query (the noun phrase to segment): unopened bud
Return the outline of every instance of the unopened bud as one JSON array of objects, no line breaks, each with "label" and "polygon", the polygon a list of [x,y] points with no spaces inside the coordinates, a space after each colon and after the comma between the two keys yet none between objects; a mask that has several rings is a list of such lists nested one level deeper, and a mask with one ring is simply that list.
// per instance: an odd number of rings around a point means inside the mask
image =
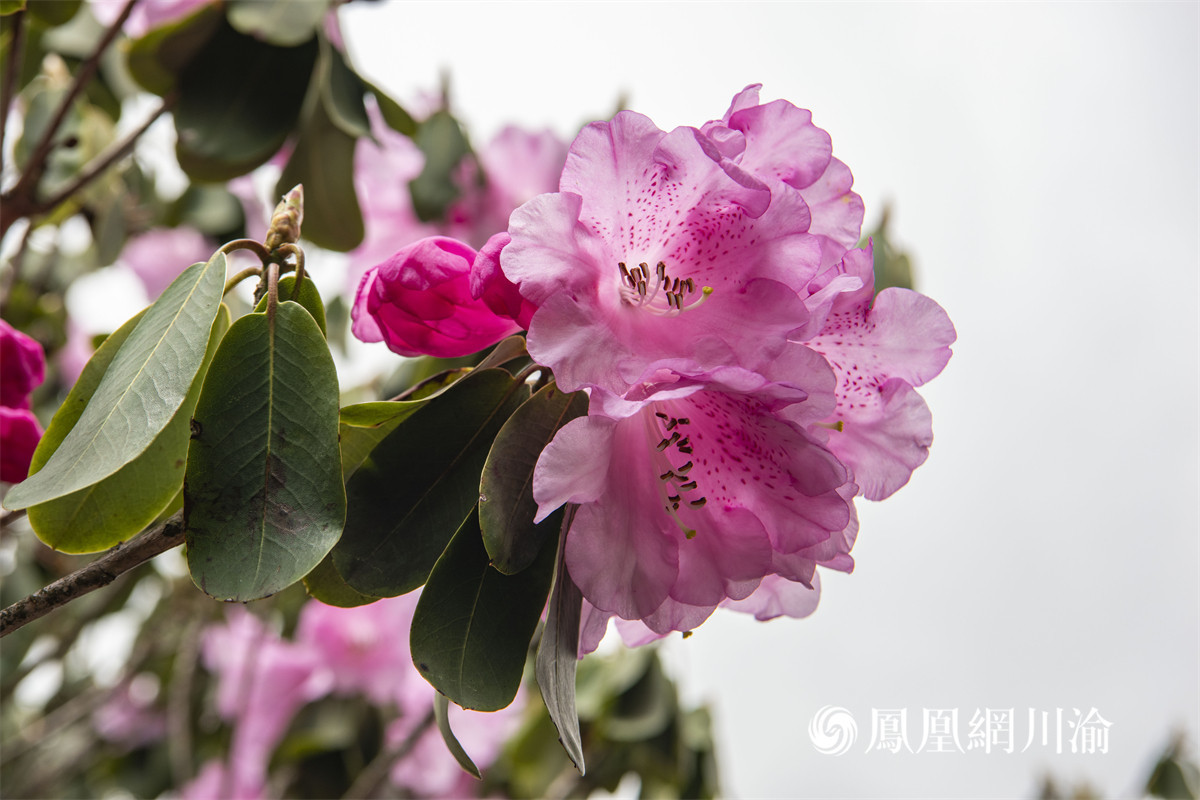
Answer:
[{"label": "unopened bud", "polygon": [[274,211],[271,219],[270,226],[264,244],[268,251],[272,252],[281,245],[298,242],[303,218],[303,185],[297,185],[284,196]]}]

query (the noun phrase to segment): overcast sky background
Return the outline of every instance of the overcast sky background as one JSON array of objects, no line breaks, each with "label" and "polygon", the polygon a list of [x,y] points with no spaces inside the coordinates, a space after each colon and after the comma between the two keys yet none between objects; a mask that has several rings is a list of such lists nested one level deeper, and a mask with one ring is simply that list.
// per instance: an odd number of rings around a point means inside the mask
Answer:
[{"label": "overcast sky background", "polygon": [[[570,135],[582,122],[609,116],[620,94],[664,129],[720,117],[738,89],[761,81],[764,99],[784,98],[811,110],[853,172],[872,225],[886,200],[894,202],[894,235],[916,258],[918,288],[948,309],[960,335],[951,364],[923,393],[933,411],[936,440],[929,459],[903,491],[879,505],[862,501],[854,575],[826,574],[822,605],[811,619],[761,623],[725,611],[666,649],[690,700],[707,700],[716,710],[725,792],[739,797],[1029,797],[1046,771],[1065,784],[1087,780],[1107,798],[1133,795],[1174,729],[1200,737],[1200,616],[1197,494],[1198,328],[1198,8],[1196,3],[1066,4],[388,3],[353,4],[341,11],[345,35],[359,68],[402,99],[416,98],[450,74],[454,106],[481,142],[509,121]],[[874,709],[907,708],[911,746],[920,745],[923,708],[958,709],[962,744],[975,708],[1016,708],[1018,751],[1027,739],[1027,711],[1097,711],[1111,724],[1108,754],[1075,755],[1036,743],[1023,754],[865,752]],[[857,719],[859,739],[846,756],[821,755],[809,743],[809,719],[825,705],[845,706]]]}]

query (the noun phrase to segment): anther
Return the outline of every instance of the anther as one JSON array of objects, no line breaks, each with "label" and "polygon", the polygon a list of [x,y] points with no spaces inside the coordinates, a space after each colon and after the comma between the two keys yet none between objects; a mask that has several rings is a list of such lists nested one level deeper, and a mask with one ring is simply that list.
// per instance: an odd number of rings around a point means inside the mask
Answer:
[{"label": "anther", "polygon": [[693,461],[688,461],[683,465],[674,469],[673,471],[676,475],[683,476],[687,474],[691,470],[693,466]]},{"label": "anther", "polygon": [[679,441],[681,435],[677,432],[674,432],[669,439],[664,439],[658,443],[657,448],[658,451],[663,451],[669,446]]},{"label": "anther", "polygon": [[698,485],[696,481],[690,481],[690,482],[680,485],[679,488],[682,491],[689,491],[697,488]]},{"label": "anther", "polygon": [[699,499],[689,502],[689,505],[694,508],[699,508],[703,507],[706,503],[706,496]]},{"label": "anther", "polygon": [[669,470],[659,476],[659,480],[665,481],[675,477],[677,477],[675,472],[673,470]]}]

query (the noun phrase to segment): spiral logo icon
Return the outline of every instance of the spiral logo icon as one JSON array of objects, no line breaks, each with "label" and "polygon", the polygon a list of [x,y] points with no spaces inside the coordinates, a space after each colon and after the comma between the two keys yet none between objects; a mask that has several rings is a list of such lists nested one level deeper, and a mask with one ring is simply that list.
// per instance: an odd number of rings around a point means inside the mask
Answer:
[{"label": "spiral logo icon", "polygon": [[815,749],[822,754],[839,756],[849,751],[857,736],[857,725],[849,710],[842,707],[827,705],[818,710],[811,720],[809,727],[809,735]]}]

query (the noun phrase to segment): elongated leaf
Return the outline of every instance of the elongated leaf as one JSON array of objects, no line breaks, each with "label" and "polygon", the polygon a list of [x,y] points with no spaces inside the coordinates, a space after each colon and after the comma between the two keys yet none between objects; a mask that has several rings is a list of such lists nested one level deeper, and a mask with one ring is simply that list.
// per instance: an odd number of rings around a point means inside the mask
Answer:
[{"label": "elongated leaf", "polygon": [[343,477],[347,479],[353,474],[378,444],[400,424],[418,410],[426,405],[426,401],[380,401],[348,406],[342,409],[339,422],[339,433],[341,445],[341,460]]},{"label": "elongated leaf", "polygon": [[250,314],[233,323],[210,368],[195,412],[185,487],[188,563],[195,584],[217,599],[247,601],[270,595],[301,579],[320,563],[340,535],[345,513],[345,494],[340,472],[337,433],[337,377],[329,350],[312,317],[298,304],[283,301],[276,309],[273,326],[268,314]]},{"label": "elongated leaf", "polygon": [[585,764],[575,698],[575,684],[583,595],[567,571],[563,554],[567,531],[574,516],[573,506],[566,513],[557,553],[554,583],[548,606],[546,625],[536,654],[535,675],[549,715],[559,733],[559,740],[580,773],[585,774]]},{"label": "elongated leaf", "polygon": [[435,565],[419,600],[411,626],[410,643],[413,661],[424,677],[441,693],[465,708],[490,712],[505,707],[512,701],[520,684],[530,641],[546,602],[554,570],[556,547],[546,546],[532,567],[514,576],[504,575],[490,566],[480,535],[477,512],[470,514]]},{"label": "elongated leaf", "polygon": [[418,125],[414,118],[391,97],[376,85],[363,79],[364,86],[375,98],[384,121],[394,130],[411,138],[417,133]]},{"label": "elongated leaf", "polygon": [[83,414],[51,458],[39,472],[11,490],[3,504],[10,509],[23,508],[60,497],[103,480],[145,451],[181,407],[205,356],[211,327],[220,305],[226,270],[226,256],[218,251],[207,263],[192,265],[179,276],[149,308],[115,356]]},{"label": "elongated leaf", "polygon": [[421,123],[413,140],[424,154],[425,162],[422,171],[410,184],[414,210],[421,221],[430,221],[442,218],[450,204],[458,197],[460,190],[454,179],[454,175],[461,161],[470,151],[470,146],[458,122],[448,111],[440,110]]},{"label": "elongated leaf", "polygon": [[204,46],[221,25],[223,17],[221,9],[214,4],[205,4],[186,16],[154,29],[128,46],[127,64],[134,79],[146,89],[161,96],[167,94],[174,86],[180,73]]},{"label": "elongated leaf", "polygon": [[345,133],[353,137],[371,137],[370,121],[364,103],[366,84],[348,65],[343,54],[323,40],[322,45],[328,52],[327,65],[321,87],[321,99],[332,122]]},{"label": "elongated leaf", "polygon": [[[29,521],[38,537],[49,546],[68,553],[85,553],[106,550],[135,535],[160,516],[182,490],[190,432],[190,422],[203,382],[203,375],[230,323],[229,311],[223,304],[211,330],[204,363],[185,400],[169,423],[145,451],[112,475],[93,485],[28,509]],[[138,316],[106,339],[89,363],[44,435],[34,456],[30,471],[36,471],[50,458],[79,416],[97,387],[106,368],[122,343],[132,331]]]},{"label": "elongated leaf", "polygon": [[479,510],[484,543],[494,567],[506,574],[513,574],[524,569],[532,563],[552,529],[548,519],[534,525],[537,508],[532,492],[534,468],[541,453],[560,428],[572,419],[587,414],[588,398],[583,392],[563,393],[553,382],[540,390],[511,416],[495,439],[482,473]]},{"label": "elongated leaf", "polygon": [[276,186],[276,194],[282,194],[292,187],[301,184],[306,188],[305,216],[303,230],[304,238],[331,250],[348,251],[361,243],[365,229],[354,185],[354,155],[356,139],[338,127],[330,117],[323,102],[307,104],[308,111],[294,149]]},{"label": "elongated leaf", "polygon": [[224,181],[252,170],[276,153],[293,130],[301,110],[319,49],[315,38],[297,47],[278,47],[240,33],[224,23],[179,73],[180,99],[174,114],[178,136],[176,154],[181,167],[195,180]]},{"label": "elongated leaf", "polygon": [[227,17],[231,25],[239,31],[275,45],[290,47],[304,43],[313,37],[329,6],[328,0],[304,0],[300,2],[293,0],[230,0]]},{"label": "elongated leaf", "polygon": [[[288,300],[299,303],[315,320],[323,336],[326,335],[326,324],[324,306],[323,302],[312,280],[307,279],[301,284],[299,294],[295,292],[296,279],[295,275],[286,275],[278,281],[278,299],[283,302]],[[269,299],[265,295],[258,303],[254,310],[258,313],[264,313]]]},{"label": "elongated leaf", "polygon": [[480,772],[452,731],[449,720],[449,699],[440,693],[435,695],[434,702],[435,721],[446,746],[462,768],[477,779],[481,778]]},{"label": "elongated leaf", "polygon": [[421,586],[449,540],[477,504],[479,478],[490,444],[505,421],[528,396],[528,389],[503,370],[490,369],[471,373],[406,420],[379,443],[347,483],[348,509],[345,533],[333,552],[338,572],[358,591],[376,596],[396,596]]},{"label": "elongated leaf", "polygon": [[507,338],[498,343],[488,355],[475,368],[480,370],[495,367],[501,367],[514,374],[533,364],[532,359],[528,355],[525,338],[519,334]]}]

